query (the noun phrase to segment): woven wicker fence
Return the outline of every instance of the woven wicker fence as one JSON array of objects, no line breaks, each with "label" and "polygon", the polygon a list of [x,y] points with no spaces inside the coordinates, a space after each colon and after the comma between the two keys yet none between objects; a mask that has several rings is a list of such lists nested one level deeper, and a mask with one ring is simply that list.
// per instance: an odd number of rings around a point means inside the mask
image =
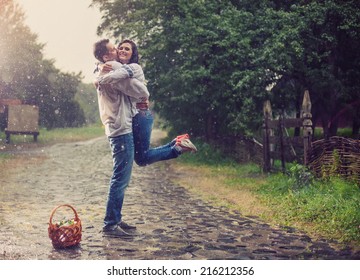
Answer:
[{"label": "woven wicker fence", "polygon": [[309,150],[308,157],[309,160],[308,165],[313,172],[319,177],[323,177],[333,175],[339,175],[345,178],[355,180],[360,184],[360,140],[356,140],[342,137],[335,136],[328,139],[323,139],[312,142],[311,149]]}]

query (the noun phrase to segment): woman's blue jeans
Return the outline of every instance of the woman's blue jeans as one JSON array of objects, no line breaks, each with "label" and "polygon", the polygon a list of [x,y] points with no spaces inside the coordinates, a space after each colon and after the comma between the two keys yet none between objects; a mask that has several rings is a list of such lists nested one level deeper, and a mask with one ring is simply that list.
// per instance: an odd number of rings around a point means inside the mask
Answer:
[{"label": "woman's blue jeans", "polygon": [[110,137],[108,138],[110,145],[112,154],[113,162],[113,173],[110,182],[109,190],[106,209],[106,213],[104,221],[104,227],[108,227],[113,226],[117,224],[121,221],[122,215],[121,213],[126,189],[129,184],[131,176],[132,169],[134,158],[134,144],[133,133],[122,135],[115,137]]},{"label": "woman's blue jeans", "polygon": [[180,153],[174,148],[174,141],[168,143],[162,146],[154,148],[150,148],[150,141],[152,129],[153,124],[154,120],[152,112],[149,110],[139,110],[139,112],[133,119],[133,131],[135,150],[135,162],[140,166],[145,166],[153,163],[159,161],[171,159],[178,157]]}]

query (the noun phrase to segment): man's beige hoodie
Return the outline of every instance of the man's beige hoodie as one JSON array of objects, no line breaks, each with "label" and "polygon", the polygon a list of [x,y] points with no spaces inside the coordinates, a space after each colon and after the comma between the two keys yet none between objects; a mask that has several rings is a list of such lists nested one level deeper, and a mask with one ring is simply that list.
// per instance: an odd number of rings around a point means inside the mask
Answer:
[{"label": "man's beige hoodie", "polygon": [[136,101],[141,101],[149,98],[149,93],[144,83],[144,76],[143,71],[140,65],[134,63],[125,65],[115,61],[108,61],[107,64],[111,64],[114,70],[108,73],[100,73],[97,79],[97,89],[100,118],[105,127],[105,134],[109,137],[115,137],[121,135],[127,134],[132,132],[132,118],[136,115],[137,111],[135,105]]}]

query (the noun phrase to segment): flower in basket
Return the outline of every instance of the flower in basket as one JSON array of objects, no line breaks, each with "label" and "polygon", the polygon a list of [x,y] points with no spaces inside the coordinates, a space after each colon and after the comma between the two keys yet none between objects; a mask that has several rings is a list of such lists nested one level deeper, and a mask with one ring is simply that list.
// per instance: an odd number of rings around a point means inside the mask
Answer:
[{"label": "flower in basket", "polygon": [[55,223],[56,227],[58,227],[69,226],[73,225],[77,223],[74,219],[66,220],[64,220],[66,219],[59,221]]}]

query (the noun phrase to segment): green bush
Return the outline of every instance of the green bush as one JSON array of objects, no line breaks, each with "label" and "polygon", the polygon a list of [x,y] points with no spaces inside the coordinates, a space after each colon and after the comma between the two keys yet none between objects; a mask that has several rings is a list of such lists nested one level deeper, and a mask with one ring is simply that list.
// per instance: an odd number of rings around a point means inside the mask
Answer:
[{"label": "green bush", "polygon": [[289,171],[289,181],[288,179],[289,184],[294,190],[298,190],[309,186],[313,183],[314,177],[310,170],[305,166],[303,165],[298,164],[294,164],[290,166]]}]

